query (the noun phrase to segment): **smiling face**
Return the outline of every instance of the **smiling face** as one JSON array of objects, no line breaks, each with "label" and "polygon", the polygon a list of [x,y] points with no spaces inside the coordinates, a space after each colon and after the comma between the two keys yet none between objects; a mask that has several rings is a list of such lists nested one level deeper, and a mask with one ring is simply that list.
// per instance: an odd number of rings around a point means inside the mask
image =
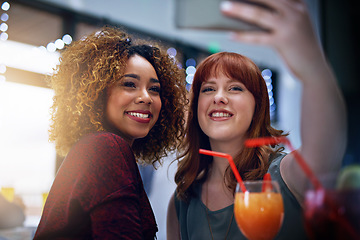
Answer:
[{"label": "smiling face", "polygon": [[209,138],[212,145],[217,141],[222,142],[242,142],[251,123],[255,109],[255,99],[252,93],[239,81],[235,79],[231,79],[223,74],[219,73],[216,77],[213,76],[206,80],[201,84],[198,102],[197,115],[200,126],[202,130]]},{"label": "smiling face", "polygon": [[107,121],[111,128],[118,134],[131,144],[135,139],[144,137],[148,134],[150,130],[155,124],[158,118],[161,109],[160,88],[160,84],[154,67],[144,58],[138,55],[135,55],[129,58],[124,74],[114,85],[109,88],[108,93],[108,97],[106,109],[106,115]]}]

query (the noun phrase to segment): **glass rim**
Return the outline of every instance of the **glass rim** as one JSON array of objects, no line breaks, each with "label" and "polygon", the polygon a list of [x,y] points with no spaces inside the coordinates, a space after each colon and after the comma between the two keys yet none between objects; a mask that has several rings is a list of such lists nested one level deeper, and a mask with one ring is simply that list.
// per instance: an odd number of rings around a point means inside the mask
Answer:
[{"label": "glass rim", "polygon": [[[253,184],[259,184],[265,182],[277,182],[275,183],[279,184],[279,181],[273,179],[271,180],[246,180],[242,182],[245,184],[250,184],[248,185]],[[237,182],[236,185],[238,185],[241,183]]]},{"label": "glass rim", "polygon": [[[251,180],[243,181],[243,183],[246,189],[247,187],[248,188],[252,186],[257,186],[255,187],[260,188],[262,187],[264,182],[267,183],[271,183],[276,189],[275,193],[276,192],[280,192],[282,191],[280,186],[279,181],[272,179],[270,180]],[[243,192],[241,189],[240,183],[238,182],[237,182],[235,190],[235,192]],[[248,191],[248,189],[247,190],[247,192],[255,192],[253,191]]]}]

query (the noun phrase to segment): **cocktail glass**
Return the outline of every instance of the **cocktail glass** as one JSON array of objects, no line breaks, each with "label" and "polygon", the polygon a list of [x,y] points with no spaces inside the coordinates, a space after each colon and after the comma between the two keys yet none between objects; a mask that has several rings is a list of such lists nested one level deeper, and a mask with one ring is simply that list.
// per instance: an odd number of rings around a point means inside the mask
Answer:
[{"label": "cocktail glass", "polygon": [[271,181],[271,177],[269,173],[265,174],[263,181],[250,181],[244,182],[241,177],[231,156],[232,155],[203,149],[199,149],[199,153],[219,157],[226,158],[228,161],[237,181],[234,206],[234,214],[238,225],[240,229],[246,237],[252,240],[263,239],[273,239],[279,231],[283,220],[284,212],[283,202],[279,186],[276,181]]},{"label": "cocktail glass", "polygon": [[312,239],[321,239],[338,240],[342,239],[353,240],[360,240],[360,189],[336,189],[332,183],[330,186],[324,184],[324,189],[313,189],[310,187],[305,196],[304,207],[304,220],[305,228],[309,237]]},{"label": "cocktail glass", "polygon": [[283,201],[279,186],[276,181],[266,180],[260,180],[256,181],[243,181],[246,189],[245,193],[237,183],[234,206],[234,212],[236,221],[240,229],[244,236],[251,240],[268,240],[272,239],[276,236],[280,229],[283,221],[284,213]]}]

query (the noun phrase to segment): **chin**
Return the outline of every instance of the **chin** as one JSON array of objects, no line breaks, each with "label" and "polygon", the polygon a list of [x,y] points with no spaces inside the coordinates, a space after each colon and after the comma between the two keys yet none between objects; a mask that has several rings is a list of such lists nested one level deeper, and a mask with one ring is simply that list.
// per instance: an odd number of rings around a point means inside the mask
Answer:
[{"label": "chin", "polygon": [[144,134],[139,134],[133,135],[133,138],[134,140],[144,138],[148,135],[149,132],[148,132]]}]

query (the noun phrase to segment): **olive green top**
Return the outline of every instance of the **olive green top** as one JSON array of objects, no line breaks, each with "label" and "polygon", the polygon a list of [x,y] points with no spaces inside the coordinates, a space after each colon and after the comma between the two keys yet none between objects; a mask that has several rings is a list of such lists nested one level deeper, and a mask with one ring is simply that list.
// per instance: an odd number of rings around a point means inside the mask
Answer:
[{"label": "olive green top", "polygon": [[[206,210],[207,208],[211,229],[215,240],[224,240],[231,219],[233,214],[233,204],[217,211],[210,211],[201,200],[201,185],[196,185],[195,190],[196,196],[190,199],[188,203],[178,199],[175,192],[175,206],[180,226],[181,240],[187,240],[212,239],[209,228],[209,224],[207,219]],[[271,174],[272,179],[278,181],[282,193],[284,204],[284,219],[282,227],[279,233],[275,239],[282,239],[286,240],[290,239],[294,240],[299,239],[307,239],[303,223],[302,208],[296,199],[287,187],[281,176],[279,167],[281,161],[285,155],[283,154],[277,154],[270,165],[268,172]],[[234,218],[233,217],[227,239],[232,239],[237,240],[246,239],[242,234],[239,229]]]}]

